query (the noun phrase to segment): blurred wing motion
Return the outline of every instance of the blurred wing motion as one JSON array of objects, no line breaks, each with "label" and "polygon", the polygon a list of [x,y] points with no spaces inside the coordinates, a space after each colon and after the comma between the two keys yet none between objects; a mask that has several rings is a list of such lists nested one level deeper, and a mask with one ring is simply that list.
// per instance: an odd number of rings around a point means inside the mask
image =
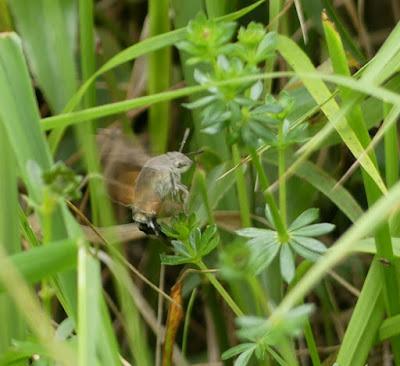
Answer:
[{"label": "blurred wing motion", "polygon": [[134,189],[136,180],[142,168],[150,158],[140,143],[135,144],[134,141],[123,135],[121,129],[117,127],[111,127],[100,131],[96,138],[103,167],[103,172],[109,194],[112,200],[125,206],[131,206],[135,199],[135,193]]}]

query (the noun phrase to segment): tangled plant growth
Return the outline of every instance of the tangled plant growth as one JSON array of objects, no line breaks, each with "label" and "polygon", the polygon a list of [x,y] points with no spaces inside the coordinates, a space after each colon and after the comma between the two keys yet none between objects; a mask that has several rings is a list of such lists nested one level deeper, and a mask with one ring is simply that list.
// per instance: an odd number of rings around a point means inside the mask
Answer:
[{"label": "tangled plant growth", "polygon": [[[0,226],[0,365],[181,365],[213,363],[228,365],[381,365],[387,359],[400,366],[398,248],[399,223],[398,204],[400,198],[397,126],[400,101],[399,89],[400,25],[386,20],[390,35],[374,44],[351,1],[343,8],[326,0],[285,2],[213,1],[148,0],[148,10],[142,2],[73,0],[49,1],[0,0],[0,93]],[[155,218],[162,229],[162,237],[147,237],[130,222],[131,212],[114,207],[109,197],[129,207],[136,199],[135,180],[150,154],[178,150],[186,126],[192,130],[184,151],[203,151],[181,181],[168,184],[183,184],[191,190],[188,203],[162,207]],[[360,38],[352,37],[341,17],[345,11]],[[144,40],[146,27],[140,15],[147,11],[150,36]],[[392,1],[393,14],[400,14],[398,6]],[[153,188],[150,173],[147,197]]]}]

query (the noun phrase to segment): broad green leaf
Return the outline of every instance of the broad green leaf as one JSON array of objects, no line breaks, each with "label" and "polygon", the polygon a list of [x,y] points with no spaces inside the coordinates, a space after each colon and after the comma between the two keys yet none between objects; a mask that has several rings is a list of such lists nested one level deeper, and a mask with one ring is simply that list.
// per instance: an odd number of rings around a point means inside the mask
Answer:
[{"label": "broad green leaf", "polygon": [[[51,164],[51,157],[43,135],[40,130],[39,115],[28,71],[24,59],[20,41],[15,33],[7,33],[0,36],[0,52],[2,56],[0,60],[0,121],[3,125],[15,157],[19,172],[27,188],[30,199],[37,201],[41,199],[35,182],[30,179],[27,170],[28,162],[33,160],[38,164],[42,171],[49,171]],[[76,237],[80,232],[79,225],[73,220],[71,215],[65,208],[64,212],[62,207],[57,208],[51,217],[52,233],[50,240],[65,238],[68,230],[71,237]],[[76,284],[74,275],[65,273],[59,277],[62,293],[62,302],[70,316],[75,316],[75,294]],[[25,101],[22,105],[21,100]],[[57,294],[61,297],[61,293]]]},{"label": "broad green leaf", "polygon": [[[46,246],[35,247],[20,253],[12,255],[10,258],[15,267],[27,282],[34,284],[43,279],[48,278],[64,271],[66,271],[76,267],[77,246],[75,241],[67,239],[65,240],[47,244]],[[3,286],[0,286],[0,291],[4,291]],[[0,270],[2,268],[0,264]]]},{"label": "broad green leaf", "polygon": [[37,0],[33,1],[17,0],[8,1],[19,34],[21,38],[34,76],[39,86],[42,90],[54,113],[60,113],[76,91],[77,83],[77,77],[74,52],[76,39],[77,21],[76,0]]},{"label": "broad green leaf", "polygon": [[[4,127],[0,120],[0,175],[3,179],[0,179],[0,245],[9,256],[22,251],[19,229],[18,210],[19,206],[18,197],[18,187],[16,163],[12,150],[4,130]],[[2,317],[2,325],[0,328],[0,354],[5,352],[12,343],[13,340],[24,340],[26,335],[26,327],[22,316],[10,297],[5,294],[0,294],[0,313]]]}]

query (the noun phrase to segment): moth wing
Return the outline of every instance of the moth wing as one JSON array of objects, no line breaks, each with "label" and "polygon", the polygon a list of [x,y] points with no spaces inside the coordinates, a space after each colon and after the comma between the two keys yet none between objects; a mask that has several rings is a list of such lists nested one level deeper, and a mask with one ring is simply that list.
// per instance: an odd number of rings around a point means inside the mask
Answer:
[{"label": "moth wing", "polygon": [[109,195],[113,201],[129,207],[135,199],[134,189],[136,180],[142,168],[150,158],[143,147],[139,144],[135,144],[131,139],[123,135],[122,130],[118,127],[112,127],[101,130],[96,137],[97,144],[103,167],[103,174]]}]

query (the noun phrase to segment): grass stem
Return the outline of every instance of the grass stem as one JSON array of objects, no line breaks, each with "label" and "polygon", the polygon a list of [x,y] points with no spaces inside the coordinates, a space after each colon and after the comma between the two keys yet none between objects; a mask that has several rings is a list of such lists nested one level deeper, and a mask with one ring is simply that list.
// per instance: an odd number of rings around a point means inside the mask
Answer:
[{"label": "grass stem", "polygon": [[[251,227],[250,209],[248,197],[247,192],[245,177],[243,167],[240,166],[239,168],[235,170],[236,183],[238,195],[240,212],[243,227]],[[232,146],[232,158],[234,166],[239,165],[241,160],[238,146],[236,144]]]}]

